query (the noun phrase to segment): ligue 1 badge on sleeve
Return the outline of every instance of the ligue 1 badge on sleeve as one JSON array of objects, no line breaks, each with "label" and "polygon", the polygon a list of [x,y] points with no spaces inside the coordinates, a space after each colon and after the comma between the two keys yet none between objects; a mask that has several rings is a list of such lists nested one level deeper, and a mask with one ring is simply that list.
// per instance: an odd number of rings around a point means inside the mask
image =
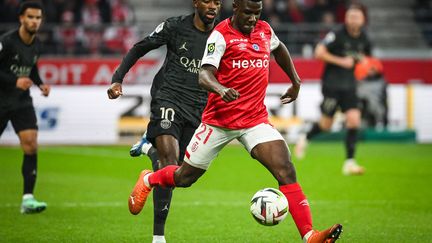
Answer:
[{"label": "ligue 1 badge on sleeve", "polygon": [[214,53],[215,49],[215,43],[209,43],[207,46],[207,55],[210,55]]}]

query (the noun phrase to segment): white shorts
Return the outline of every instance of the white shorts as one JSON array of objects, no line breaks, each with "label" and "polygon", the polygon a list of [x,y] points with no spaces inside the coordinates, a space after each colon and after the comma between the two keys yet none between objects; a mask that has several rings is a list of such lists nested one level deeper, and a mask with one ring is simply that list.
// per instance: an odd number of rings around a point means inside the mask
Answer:
[{"label": "white shorts", "polygon": [[275,128],[268,124],[262,123],[253,127],[245,129],[234,130],[217,127],[202,123],[196,130],[186,150],[185,162],[195,167],[206,170],[208,169],[211,163],[217,156],[224,146],[236,138],[247,150],[250,153],[255,146],[261,143],[278,140],[284,140],[282,136]]}]

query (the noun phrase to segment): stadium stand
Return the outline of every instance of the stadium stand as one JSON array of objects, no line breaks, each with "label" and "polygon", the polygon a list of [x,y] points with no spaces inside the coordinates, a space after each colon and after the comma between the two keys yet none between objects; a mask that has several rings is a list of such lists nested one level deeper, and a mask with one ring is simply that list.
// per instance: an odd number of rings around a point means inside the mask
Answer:
[{"label": "stadium stand", "polygon": [[[192,3],[188,0],[171,1],[165,0],[84,0],[73,1],[53,0],[43,0],[46,10],[46,22],[40,36],[46,47],[43,53],[57,55],[102,55],[123,54],[139,37],[149,33],[162,21],[171,16],[189,13],[192,8]],[[385,0],[381,1],[365,0],[361,2],[367,6],[369,21],[368,29],[378,55],[383,57],[402,56],[409,56],[416,57],[431,54],[428,48],[432,41],[432,30],[430,26],[432,19],[432,12],[429,0],[403,0],[397,1]],[[347,4],[357,1],[331,0],[265,0],[262,18],[271,23],[281,40],[285,42],[293,54],[299,56],[310,57],[312,48],[324,34],[342,21]],[[4,32],[16,24],[16,12],[20,0],[8,0],[0,2],[0,33]],[[223,1],[224,6],[221,16],[222,20],[231,14],[231,1]]]}]

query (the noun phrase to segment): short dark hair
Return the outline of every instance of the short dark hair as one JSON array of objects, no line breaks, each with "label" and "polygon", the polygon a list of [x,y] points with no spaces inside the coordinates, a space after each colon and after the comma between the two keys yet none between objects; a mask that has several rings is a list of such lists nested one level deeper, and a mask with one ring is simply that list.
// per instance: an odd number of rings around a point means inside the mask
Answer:
[{"label": "short dark hair", "polygon": [[23,15],[25,11],[29,8],[31,8],[40,9],[43,13],[43,5],[38,1],[25,1],[20,4],[20,5],[18,13],[19,16]]},{"label": "short dark hair", "polygon": [[353,3],[348,6],[347,11],[353,9],[360,10],[363,14],[365,18],[366,24],[368,21],[368,17],[367,8],[364,4],[357,2],[359,3]]}]

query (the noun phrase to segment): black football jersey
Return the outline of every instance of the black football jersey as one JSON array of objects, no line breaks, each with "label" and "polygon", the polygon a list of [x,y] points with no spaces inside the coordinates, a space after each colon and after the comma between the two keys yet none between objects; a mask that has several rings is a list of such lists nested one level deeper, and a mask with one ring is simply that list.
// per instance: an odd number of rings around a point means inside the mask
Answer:
[{"label": "black football jersey", "polygon": [[6,33],[0,37],[0,107],[7,107],[9,108],[31,106],[32,105],[32,101],[29,90],[24,91],[16,87],[16,82],[19,77],[28,77],[37,85],[42,84],[37,67],[37,63],[39,56],[40,45],[36,37],[32,44],[26,45],[19,36],[18,30],[14,30]]},{"label": "black football jersey", "polygon": [[198,74],[205,47],[206,41],[211,31],[205,32],[200,31],[194,26],[193,21],[194,14],[185,16],[173,17],[168,19],[156,27],[156,29],[148,36],[134,45],[124,58],[120,66],[113,75],[112,82],[121,82],[128,71],[137,60],[151,50],[158,48],[163,45],[166,45],[167,49],[166,57],[163,65],[154,78],[151,90],[152,99],[172,102],[185,109],[190,107],[203,109],[207,100],[207,92],[199,87],[198,80]]},{"label": "black football jersey", "polygon": [[[349,56],[356,58],[362,55],[371,55],[371,43],[363,30],[360,36],[355,38],[349,35],[345,27],[343,27],[337,30],[329,32],[322,41],[323,43],[331,54],[342,57]],[[350,69],[346,69],[336,65],[328,63],[326,63],[324,73],[322,79],[323,83],[323,87],[335,89],[350,89],[355,88],[356,83],[354,75],[354,68]]]}]

